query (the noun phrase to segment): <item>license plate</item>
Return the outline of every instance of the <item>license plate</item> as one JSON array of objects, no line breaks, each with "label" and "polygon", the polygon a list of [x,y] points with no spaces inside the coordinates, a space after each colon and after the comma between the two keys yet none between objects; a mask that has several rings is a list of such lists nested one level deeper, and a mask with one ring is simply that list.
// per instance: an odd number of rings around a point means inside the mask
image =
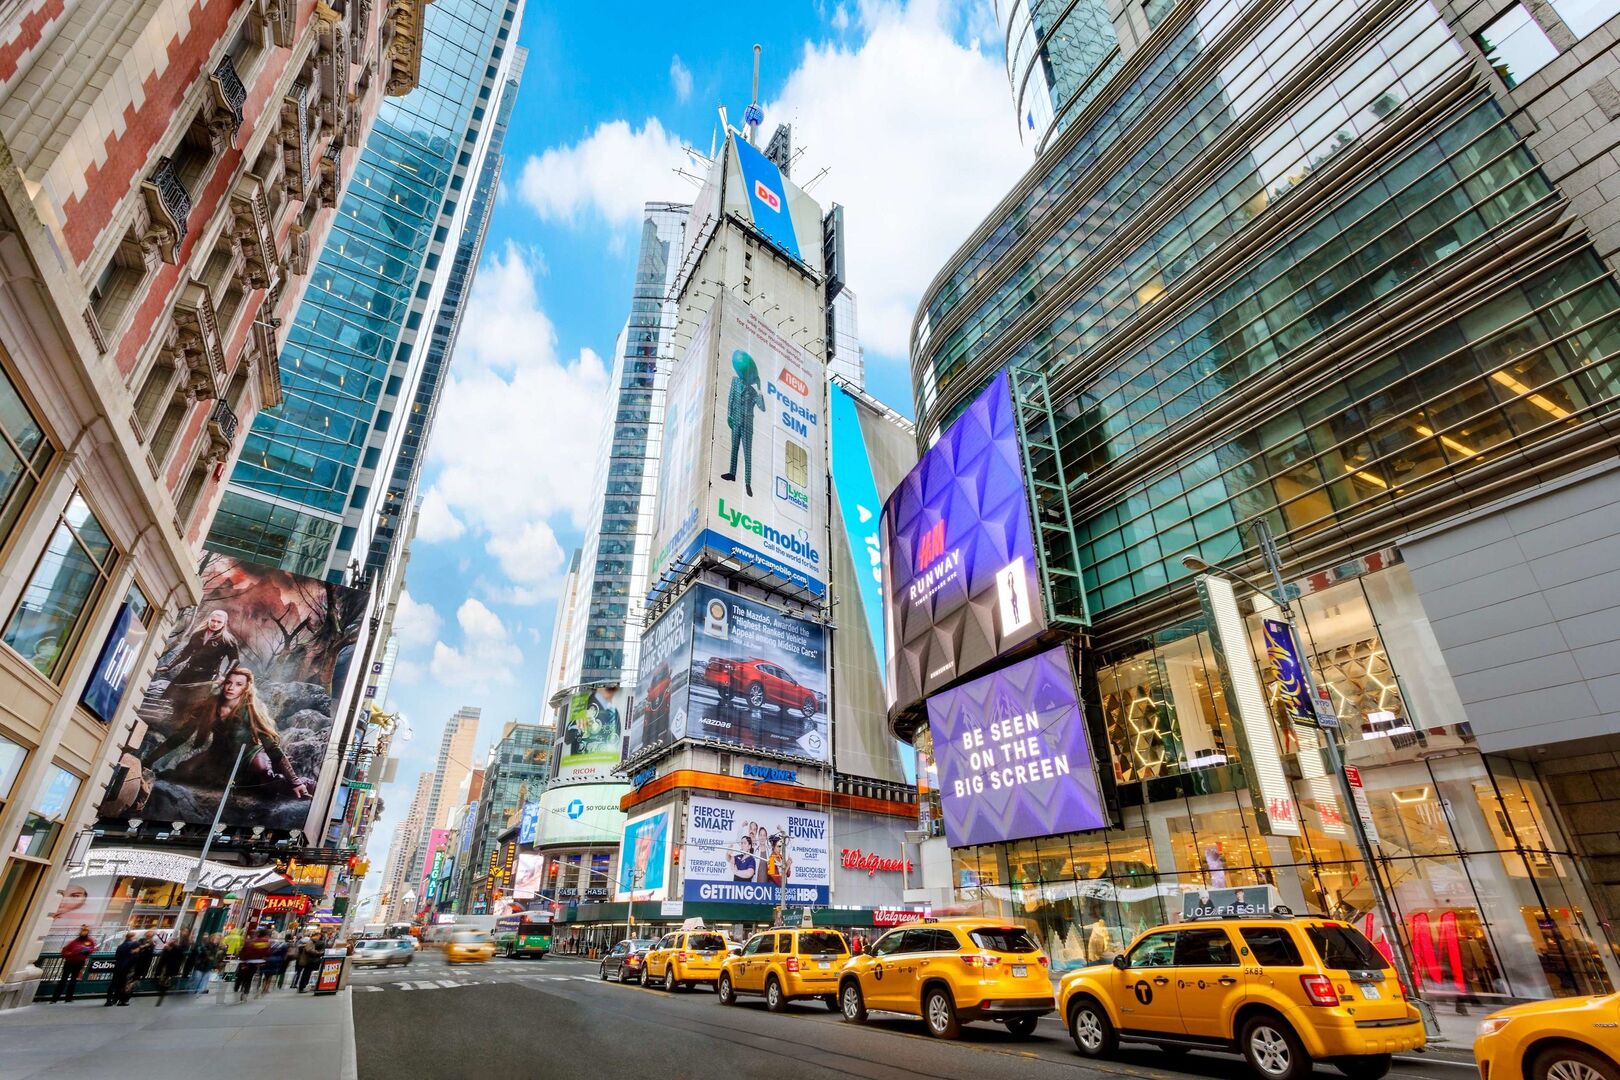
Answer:
[{"label": "license plate", "polygon": [[1364,999],[1369,1000],[1380,1000],[1382,996],[1380,988],[1374,985],[1361,984],[1359,988]]},{"label": "license plate", "polygon": [[1028,969],[1026,965],[1013,965],[1011,969],[1011,973],[1013,977],[1018,978],[1027,977]]},{"label": "license plate", "polygon": [[830,962],[826,961],[818,961],[818,968],[821,970],[828,970],[830,967]]}]

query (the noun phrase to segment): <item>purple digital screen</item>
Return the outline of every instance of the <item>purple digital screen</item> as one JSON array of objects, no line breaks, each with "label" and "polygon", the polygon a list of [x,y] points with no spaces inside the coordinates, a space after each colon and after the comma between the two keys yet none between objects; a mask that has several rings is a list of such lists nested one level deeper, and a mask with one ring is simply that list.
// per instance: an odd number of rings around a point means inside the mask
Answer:
[{"label": "purple digital screen", "polygon": [[954,848],[1100,828],[1106,824],[1090,743],[1066,649],[1058,647],[929,698],[927,707],[948,845]]},{"label": "purple digital screen", "polygon": [[1008,374],[1002,373],[974,400],[890,495],[883,512],[883,544],[888,592],[885,610],[888,655],[888,688],[890,709],[903,709],[1042,632],[1046,625],[1033,542],[1029,503]]}]

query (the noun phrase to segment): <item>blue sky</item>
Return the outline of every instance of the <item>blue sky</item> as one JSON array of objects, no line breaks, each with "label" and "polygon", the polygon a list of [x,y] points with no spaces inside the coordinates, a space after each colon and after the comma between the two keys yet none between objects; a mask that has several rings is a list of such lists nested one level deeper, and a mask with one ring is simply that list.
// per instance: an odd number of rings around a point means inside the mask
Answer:
[{"label": "blue sky", "polygon": [[506,721],[538,718],[558,587],[588,510],[614,343],[627,315],[641,203],[651,199],[690,200],[696,187],[675,172],[688,163],[682,144],[708,151],[723,103],[734,123],[747,105],[754,42],[763,45],[761,92],[767,135],[779,122],[793,123],[801,183],[825,167],[811,194],[846,206],[850,267],[872,392],[909,416],[913,410],[904,349],[917,299],[938,268],[1030,163],[1020,147],[990,0],[755,4],[543,4],[530,1],[519,36],[530,58],[507,140],[502,189],[429,447],[423,511],[398,627],[402,648],[389,706],[405,713],[414,737],[396,749],[402,760],[373,852],[379,863],[420,771],[431,767],[446,716],[463,703],[483,708],[479,757]]}]

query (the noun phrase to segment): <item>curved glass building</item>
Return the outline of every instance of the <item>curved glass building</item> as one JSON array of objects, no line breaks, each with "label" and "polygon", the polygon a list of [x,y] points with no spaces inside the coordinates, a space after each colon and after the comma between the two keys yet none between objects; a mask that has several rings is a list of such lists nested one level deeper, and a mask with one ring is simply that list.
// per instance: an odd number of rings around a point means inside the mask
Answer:
[{"label": "curved glass building", "polygon": [[[1413,0],[1353,4],[1340,0],[1005,0],[998,4],[1020,129],[1039,152],[1036,163],[933,280],[914,319],[911,356],[920,440],[927,446],[1000,373],[1010,371],[1050,634],[1075,646],[1081,692],[1117,828],[954,851],[957,902],[978,900],[1039,921],[1061,963],[1181,911],[1182,896],[1228,886],[1272,884],[1287,903],[1331,911],[1407,951],[1425,993],[1459,1002],[1597,991],[1617,979],[1608,915],[1617,873],[1580,855],[1594,843],[1589,771],[1614,725],[1620,661],[1620,296],[1612,148],[1620,134],[1614,2],[1478,7]],[[1313,672],[1331,696],[1350,763],[1362,767],[1395,925],[1383,926],[1315,738],[1285,714],[1266,669],[1267,711],[1240,713],[1193,581],[1200,562],[1262,576],[1258,523],[1275,538]],[[1269,725],[1301,814],[1297,836],[1271,828],[1251,788],[1261,767],[1244,730]],[[928,744],[921,703],[897,702],[895,732]],[[1258,642],[1264,599],[1245,612]]]}]

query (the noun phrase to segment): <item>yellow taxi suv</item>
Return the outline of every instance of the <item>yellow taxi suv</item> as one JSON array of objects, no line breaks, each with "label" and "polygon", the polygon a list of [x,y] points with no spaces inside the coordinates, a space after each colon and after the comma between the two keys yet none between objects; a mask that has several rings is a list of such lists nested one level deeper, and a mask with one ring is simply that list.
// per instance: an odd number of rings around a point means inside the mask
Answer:
[{"label": "yellow taxi suv", "polygon": [[1424,1046],[1425,1028],[1387,960],[1353,927],[1319,916],[1293,916],[1278,908],[1271,916],[1198,919],[1146,931],[1109,965],[1087,966],[1062,977],[1058,1002],[1079,1053],[1092,1059],[1112,1056],[1121,1039],[1154,1043],[1174,1052],[1193,1048],[1238,1051],[1264,1080],[1297,1080],[1310,1075],[1313,1061],[1328,1063],[1353,1080],[1376,1080],[1390,1071],[1392,1055]]},{"label": "yellow taxi suv", "polygon": [[1491,1013],[1481,1021],[1473,1051],[1482,1080],[1620,1080],[1620,994],[1532,1002]]},{"label": "yellow taxi suv", "polygon": [[489,961],[496,953],[496,942],[490,934],[477,931],[457,931],[451,935],[445,946],[445,958],[448,963],[464,963]]},{"label": "yellow taxi suv", "polygon": [[680,988],[690,989],[698,983],[714,984],[719,976],[723,962],[730,955],[725,937],[713,931],[693,930],[666,934],[644,958],[643,985],[659,985],[668,992]]},{"label": "yellow taxi suv", "polygon": [[948,917],[922,920],[895,928],[873,943],[866,952],[847,961],[839,979],[840,1010],[845,1021],[862,1024],[869,1010],[894,1012],[923,1018],[931,1035],[946,1039],[958,1038],[962,1022],[999,1021],[1015,1036],[1032,1035],[1040,1016],[1052,1012],[1055,1005],[1048,960],[1029,932],[1022,927],[980,917]]},{"label": "yellow taxi suv", "polygon": [[716,985],[717,998],[722,1005],[733,1005],[742,994],[762,995],[770,1012],[782,1012],[792,1000],[820,999],[832,1010],[838,1011],[838,982],[849,952],[846,940],[836,931],[816,929],[778,929],[757,934],[746,943],[740,953],[725,959]]}]

